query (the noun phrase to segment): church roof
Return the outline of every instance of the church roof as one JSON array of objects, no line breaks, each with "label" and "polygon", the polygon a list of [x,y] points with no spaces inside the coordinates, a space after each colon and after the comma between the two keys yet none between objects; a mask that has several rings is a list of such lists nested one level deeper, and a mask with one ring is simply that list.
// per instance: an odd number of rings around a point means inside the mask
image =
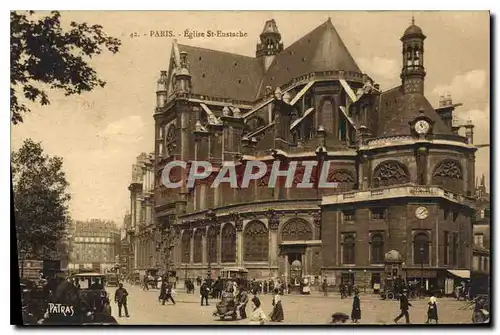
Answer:
[{"label": "church roof", "polygon": [[266,22],[264,28],[261,34],[261,35],[271,33],[280,35],[276,23],[274,19],[272,19],[267,21]]},{"label": "church roof", "polygon": [[272,64],[264,77],[261,93],[268,86],[276,87],[284,85],[294,78],[313,72],[332,70],[337,70],[352,71],[360,73],[362,72],[349,52],[346,47],[330,19],[298,40],[276,56]]},{"label": "church roof", "polygon": [[395,135],[407,135],[411,134],[409,123],[418,115],[421,108],[424,112],[423,114],[434,121],[433,133],[438,134],[451,134],[451,130],[447,127],[435,111],[433,107],[423,95],[418,93],[404,94],[402,86],[398,86],[381,94],[380,101],[380,118],[376,136],[381,137]]},{"label": "church roof", "polygon": [[418,36],[423,36],[423,32],[421,28],[418,26],[414,24],[412,24],[406,29],[403,35],[403,37]]},{"label": "church roof", "polygon": [[192,77],[193,93],[214,97],[227,98],[251,102],[255,100],[255,94],[258,90],[259,84],[263,75],[263,71],[260,60],[255,58],[242,55],[197,47],[179,44],[179,52],[183,51],[187,52],[187,59],[190,66],[189,71]]}]

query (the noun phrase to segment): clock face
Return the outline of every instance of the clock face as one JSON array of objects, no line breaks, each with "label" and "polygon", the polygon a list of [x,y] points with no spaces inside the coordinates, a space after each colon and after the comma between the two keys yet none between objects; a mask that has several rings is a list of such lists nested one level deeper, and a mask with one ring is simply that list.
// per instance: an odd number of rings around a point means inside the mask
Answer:
[{"label": "clock face", "polygon": [[422,220],[427,218],[429,213],[427,208],[425,207],[418,207],[415,212],[415,215],[417,218]]},{"label": "clock face", "polygon": [[420,120],[415,123],[415,131],[419,134],[425,134],[429,131],[430,127],[429,123],[427,121],[423,120]]}]

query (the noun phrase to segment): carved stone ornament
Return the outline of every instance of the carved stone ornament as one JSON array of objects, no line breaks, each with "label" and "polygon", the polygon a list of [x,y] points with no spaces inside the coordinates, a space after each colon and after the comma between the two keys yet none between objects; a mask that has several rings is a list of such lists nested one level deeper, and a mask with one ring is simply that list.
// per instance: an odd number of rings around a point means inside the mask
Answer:
[{"label": "carved stone ornament", "polygon": [[316,227],[320,228],[321,226],[321,212],[314,212],[312,215],[313,221]]},{"label": "carved stone ornament", "polygon": [[266,215],[268,219],[268,225],[270,230],[277,230],[279,226],[279,217],[277,213],[273,209],[269,209],[266,214]]},{"label": "carved stone ornament", "polygon": [[282,240],[285,241],[312,240],[313,235],[311,225],[306,220],[299,218],[294,218],[286,222],[283,228],[282,233]]},{"label": "carved stone ornament", "polygon": [[409,182],[409,177],[406,169],[404,165],[396,161],[389,161],[380,163],[375,170],[373,179],[374,181],[375,187],[389,185],[406,183]]},{"label": "carved stone ornament", "polygon": [[243,220],[240,214],[234,212],[230,214],[230,220],[232,220],[235,224],[236,231],[242,231],[243,229]]},{"label": "carved stone ornament", "polygon": [[328,181],[330,182],[347,183],[353,183],[354,181],[354,177],[353,175],[350,171],[343,169],[339,170],[335,170],[330,173],[328,177]]},{"label": "carved stone ornament", "polygon": [[435,170],[434,175],[434,176],[451,178],[458,179],[462,179],[462,171],[460,165],[457,161],[453,160],[447,160],[445,161],[440,163]]}]

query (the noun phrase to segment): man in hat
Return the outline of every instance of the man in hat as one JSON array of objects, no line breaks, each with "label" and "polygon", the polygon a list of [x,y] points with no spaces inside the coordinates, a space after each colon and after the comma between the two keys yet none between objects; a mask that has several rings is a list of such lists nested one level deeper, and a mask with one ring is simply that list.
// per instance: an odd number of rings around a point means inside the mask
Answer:
[{"label": "man in hat", "polygon": [[241,319],[245,319],[247,318],[246,311],[246,307],[249,300],[248,295],[243,285],[241,285],[239,289],[239,292],[237,298],[238,304],[237,308],[238,308]]},{"label": "man in hat", "polygon": [[400,297],[400,308],[401,312],[394,320],[395,323],[397,323],[399,319],[405,316],[406,323],[408,324],[410,323],[409,312],[409,307],[412,306],[409,302],[407,296],[407,290],[405,289],[404,288]]}]

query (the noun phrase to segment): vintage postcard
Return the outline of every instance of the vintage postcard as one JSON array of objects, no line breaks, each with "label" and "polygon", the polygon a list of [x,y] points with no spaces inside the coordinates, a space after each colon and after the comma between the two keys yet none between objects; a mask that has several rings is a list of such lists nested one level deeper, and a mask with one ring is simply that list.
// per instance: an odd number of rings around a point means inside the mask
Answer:
[{"label": "vintage postcard", "polygon": [[11,96],[13,205],[19,272],[20,295],[13,295],[21,310],[15,323],[29,325],[109,324],[128,325],[236,325],[415,324],[490,324],[490,13],[486,11],[308,11],[212,12],[127,11],[15,11],[11,14]]}]

